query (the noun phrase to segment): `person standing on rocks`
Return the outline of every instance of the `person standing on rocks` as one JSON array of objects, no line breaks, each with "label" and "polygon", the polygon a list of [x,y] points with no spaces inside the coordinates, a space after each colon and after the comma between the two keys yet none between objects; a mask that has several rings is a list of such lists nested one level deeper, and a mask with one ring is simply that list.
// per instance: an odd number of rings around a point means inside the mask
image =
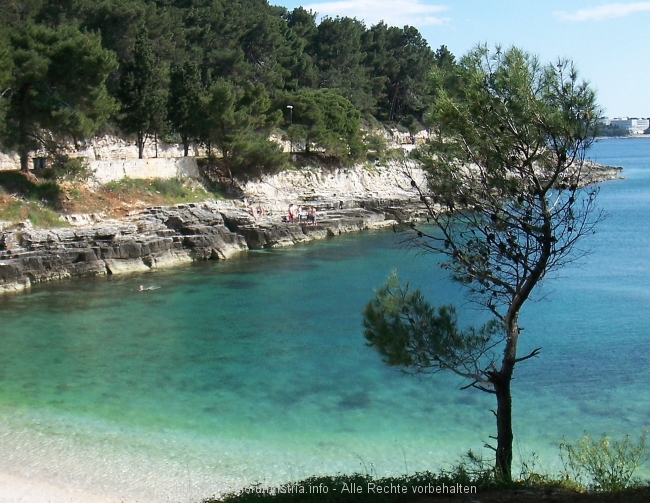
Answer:
[{"label": "person standing on rocks", "polygon": [[308,225],[316,225],[316,213],[315,208],[316,207],[312,206],[308,209],[307,215],[307,219]]},{"label": "person standing on rocks", "polygon": [[288,211],[288,215],[289,223],[293,223],[294,221],[294,206],[292,202],[289,206]]}]

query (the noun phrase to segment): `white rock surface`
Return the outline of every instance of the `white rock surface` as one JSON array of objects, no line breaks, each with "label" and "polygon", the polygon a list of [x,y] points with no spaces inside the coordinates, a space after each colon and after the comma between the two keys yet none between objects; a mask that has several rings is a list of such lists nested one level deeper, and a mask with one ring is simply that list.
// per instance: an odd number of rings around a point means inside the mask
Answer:
[{"label": "white rock surface", "polygon": [[321,168],[307,168],[300,170],[292,170],[266,177],[259,181],[247,183],[244,187],[245,196],[256,202],[260,201],[268,205],[273,209],[284,211],[291,204],[306,204],[317,201],[328,203],[334,208],[342,201],[345,208],[355,207],[361,202],[371,200],[397,200],[405,202],[417,200],[417,194],[411,186],[411,178],[420,186],[426,187],[424,172],[420,169],[413,166],[405,168],[397,166],[390,167],[357,165],[349,168],[342,168],[331,171]]}]

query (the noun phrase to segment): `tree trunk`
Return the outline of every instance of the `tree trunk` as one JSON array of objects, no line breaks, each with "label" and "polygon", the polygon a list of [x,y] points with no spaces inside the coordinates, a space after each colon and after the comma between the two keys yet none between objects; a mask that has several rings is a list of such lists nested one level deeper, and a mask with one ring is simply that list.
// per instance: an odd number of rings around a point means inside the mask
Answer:
[{"label": "tree trunk", "polygon": [[143,159],[143,152],[146,139],[146,135],[142,132],[138,132],[137,135],[138,157],[139,159]]},{"label": "tree trunk", "polygon": [[551,220],[543,195],[540,199],[540,205],[543,211],[544,221],[543,228],[544,232],[541,255],[536,265],[523,285],[512,299],[504,321],[506,334],[506,342],[501,369],[490,374],[497,400],[497,444],[495,466],[498,477],[507,482],[512,481],[512,446],[513,442],[511,384],[514,368],[517,361],[517,347],[519,334],[518,319],[519,311],[534,287],[544,275],[552,249],[553,237]]},{"label": "tree trunk", "polygon": [[512,474],[511,470],[513,455],[512,409],[511,388],[511,381],[512,375],[507,376],[499,374],[498,384],[495,382],[495,389],[497,401],[497,442],[495,466],[497,476],[500,480],[508,482],[512,481]]},{"label": "tree trunk", "polygon": [[518,311],[511,312],[506,317],[505,323],[506,327],[506,345],[504,349],[504,356],[501,369],[492,373],[491,377],[496,395],[497,403],[496,417],[497,421],[497,441],[495,467],[498,478],[506,482],[512,481],[513,442],[512,419],[512,408],[511,385],[516,359],[517,345],[519,333],[518,320]]},{"label": "tree trunk", "polygon": [[26,149],[21,148],[19,153],[20,163],[20,168],[23,173],[29,173],[29,151]]},{"label": "tree trunk", "polygon": [[388,119],[390,121],[394,120],[395,115],[396,111],[395,112],[397,101],[398,91],[399,87],[399,83],[395,83],[394,88],[393,95],[391,100]]},{"label": "tree trunk", "polygon": [[188,137],[184,136],[182,137],[182,141],[184,148],[184,156],[187,157],[188,155],[189,149],[189,145],[190,141]]},{"label": "tree trunk", "polygon": [[18,146],[21,170],[24,174],[29,172],[29,148],[27,147],[28,141],[27,139],[28,135],[27,106],[29,91],[31,86],[28,84],[22,86],[17,94],[17,99],[20,104],[19,122],[18,129],[19,135]]}]

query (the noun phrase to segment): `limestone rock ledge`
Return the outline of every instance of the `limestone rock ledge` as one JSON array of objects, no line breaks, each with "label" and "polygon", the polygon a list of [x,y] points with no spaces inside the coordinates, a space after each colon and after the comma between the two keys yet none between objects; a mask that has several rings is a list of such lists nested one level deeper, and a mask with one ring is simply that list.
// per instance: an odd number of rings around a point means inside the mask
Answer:
[{"label": "limestone rock ledge", "polygon": [[[283,173],[245,187],[246,201],[210,201],[165,207],[154,207],[134,212],[127,218],[111,221],[98,221],[96,216],[73,215],[68,220],[74,227],[43,230],[35,230],[27,223],[14,226],[0,221],[0,293],[21,291],[35,283],[69,278],[141,272],[202,260],[224,260],[249,249],[281,247],[350,232],[389,226],[420,217],[425,213],[410,183],[412,178],[420,185],[425,185],[424,173],[414,168],[409,174],[378,167],[372,170],[359,167],[329,172],[322,170]],[[305,221],[289,224],[281,221],[286,216],[289,203],[316,206],[318,224],[311,226]],[[621,169],[594,165],[589,166],[587,184],[618,177]],[[265,216],[257,219],[246,211],[249,204],[264,207]]]},{"label": "limestone rock ledge", "polygon": [[290,224],[281,222],[281,215],[273,214],[257,219],[249,214],[241,202],[208,201],[165,207],[154,207],[138,211],[123,219],[65,228],[41,230],[31,228],[29,224],[0,228],[0,293],[21,291],[36,283],[69,278],[136,273],[210,259],[224,260],[251,248],[265,248],[285,246],[344,233],[393,225],[396,221],[386,217],[383,211],[357,208],[337,211],[318,211],[317,225],[309,226],[306,221]]}]

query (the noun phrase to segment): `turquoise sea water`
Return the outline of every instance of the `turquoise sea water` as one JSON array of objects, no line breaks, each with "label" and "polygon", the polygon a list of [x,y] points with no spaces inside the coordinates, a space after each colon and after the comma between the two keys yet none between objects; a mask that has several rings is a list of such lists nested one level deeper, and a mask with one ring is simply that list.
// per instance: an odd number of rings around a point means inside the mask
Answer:
[{"label": "turquoise sea water", "polygon": [[[450,374],[418,379],[386,367],[362,339],[361,309],[393,268],[437,302],[458,302],[468,323],[482,316],[438,268],[436,256],[418,256],[401,245],[391,231],[361,233],[293,248],[251,253],[222,263],[206,263],[148,275],[73,281],[37,286],[28,293],[0,298],[0,470],[144,501],[189,501],[258,481],[267,484],[297,480],[313,474],[360,471],[382,475],[445,467],[467,448],[479,449],[494,431],[491,397],[476,391],[459,391],[462,382]],[[517,449],[526,458],[534,451],[546,469],[558,469],[557,446],[564,435],[576,439],[583,431],[639,434],[650,418],[650,139],[604,140],[593,147],[591,157],[602,163],[623,166],[626,179],[603,183],[598,203],[609,215],[588,242],[592,254],[547,283],[522,314],[521,354],[541,345],[541,356],[518,366],[513,387]],[[138,285],[161,287],[140,293]]]}]

